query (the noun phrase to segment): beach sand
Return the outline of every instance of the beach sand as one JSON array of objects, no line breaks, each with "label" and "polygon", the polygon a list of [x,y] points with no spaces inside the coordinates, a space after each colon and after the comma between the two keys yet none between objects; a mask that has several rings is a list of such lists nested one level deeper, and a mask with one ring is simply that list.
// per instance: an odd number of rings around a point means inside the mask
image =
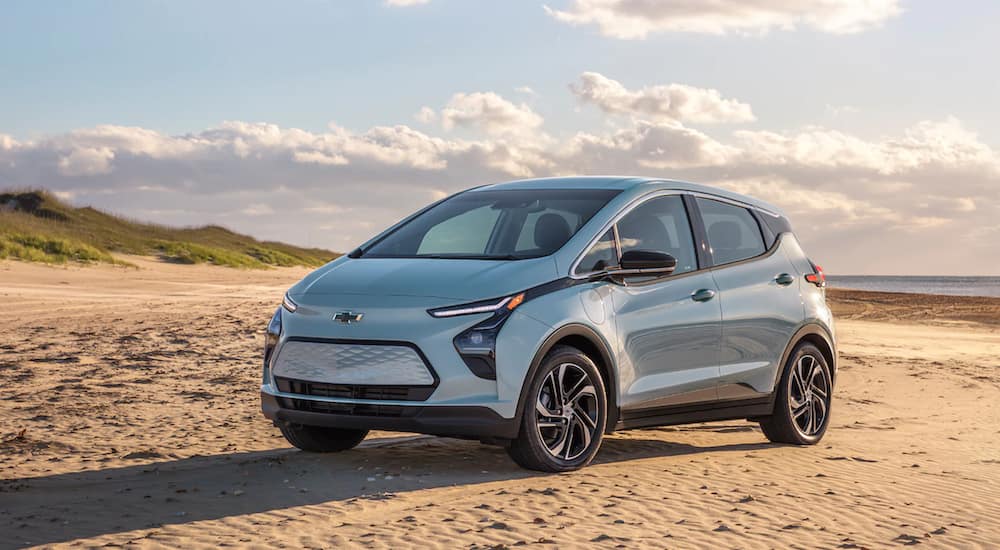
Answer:
[{"label": "beach sand", "polygon": [[0,419],[0,547],[42,546],[241,547],[503,548],[508,546],[742,548],[871,548],[921,544],[925,547],[1000,547],[1000,299],[969,298],[830,291],[838,321],[841,361],[831,427],[822,443],[814,447],[771,446],[753,423],[741,421],[620,432],[609,437],[593,465],[579,472],[549,476],[517,468],[500,448],[468,441],[376,432],[356,450],[336,455],[311,455],[291,449],[259,411],[258,394],[263,327],[289,285],[307,272],[301,268],[258,271],[166,264],[149,259],[128,258],[141,268],[53,267],[0,261]]}]

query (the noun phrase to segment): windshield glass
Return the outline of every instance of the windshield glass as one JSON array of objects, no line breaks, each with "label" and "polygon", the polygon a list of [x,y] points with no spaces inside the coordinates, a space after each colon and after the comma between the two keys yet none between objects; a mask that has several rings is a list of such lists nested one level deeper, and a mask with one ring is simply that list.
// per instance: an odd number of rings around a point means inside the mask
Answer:
[{"label": "windshield glass", "polygon": [[530,189],[516,190],[474,191],[460,194],[433,207],[394,231],[364,251],[364,257],[392,258],[520,259],[535,258],[551,254],[560,248],[599,210],[620,191],[612,190]]}]

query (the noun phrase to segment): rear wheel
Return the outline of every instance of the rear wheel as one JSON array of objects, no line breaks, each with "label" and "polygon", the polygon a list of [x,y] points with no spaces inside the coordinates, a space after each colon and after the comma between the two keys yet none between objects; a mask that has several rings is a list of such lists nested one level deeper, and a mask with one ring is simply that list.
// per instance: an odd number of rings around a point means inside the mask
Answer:
[{"label": "rear wheel", "polygon": [[588,356],[576,348],[559,345],[547,355],[530,386],[518,438],[511,442],[507,452],[521,466],[530,469],[549,472],[558,472],[576,470],[590,463],[600,447],[607,420],[607,401],[603,381],[596,366]]},{"label": "rear wheel", "polygon": [[333,428],[284,423],[279,426],[282,434],[289,443],[304,451],[322,453],[337,452],[346,450],[356,447],[368,435],[368,430],[360,430]]},{"label": "rear wheel", "polygon": [[816,346],[804,341],[795,348],[787,363],[778,387],[773,415],[760,421],[761,429],[767,438],[773,442],[803,445],[810,445],[820,442],[829,424],[832,395],[832,378],[829,366],[824,356]]}]

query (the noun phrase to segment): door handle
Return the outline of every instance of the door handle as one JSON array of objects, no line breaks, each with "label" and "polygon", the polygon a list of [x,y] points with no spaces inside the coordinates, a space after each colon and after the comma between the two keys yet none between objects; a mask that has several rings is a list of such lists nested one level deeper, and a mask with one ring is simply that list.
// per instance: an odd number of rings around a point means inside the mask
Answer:
[{"label": "door handle", "polygon": [[708,289],[701,289],[696,291],[691,295],[691,299],[698,302],[705,302],[711,300],[716,294],[715,290]]},{"label": "door handle", "polygon": [[787,273],[782,273],[774,279],[776,283],[782,286],[787,286],[791,284],[795,281],[795,278],[791,275]]}]

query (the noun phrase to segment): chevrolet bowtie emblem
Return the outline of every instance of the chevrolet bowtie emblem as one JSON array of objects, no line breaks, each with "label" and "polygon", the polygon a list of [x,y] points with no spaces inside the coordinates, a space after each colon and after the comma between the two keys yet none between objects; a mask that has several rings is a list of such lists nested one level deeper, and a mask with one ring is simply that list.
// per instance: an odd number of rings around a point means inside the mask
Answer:
[{"label": "chevrolet bowtie emblem", "polygon": [[350,311],[337,313],[332,319],[343,324],[348,324],[357,323],[361,321],[364,315],[363,313],[357,313]]}]

